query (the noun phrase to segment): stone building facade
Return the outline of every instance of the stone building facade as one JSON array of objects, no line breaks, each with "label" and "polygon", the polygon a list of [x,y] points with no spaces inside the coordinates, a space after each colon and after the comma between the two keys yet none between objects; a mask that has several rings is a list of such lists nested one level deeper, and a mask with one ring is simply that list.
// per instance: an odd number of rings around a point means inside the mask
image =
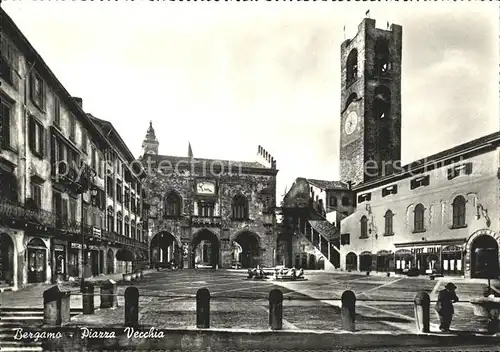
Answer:
[{"label": "stone building facade", "polygon": [[492,267],[498,271],[499,254],[498,247],[500,239],[498,231],[500,225],[498,215],[500,209],[498,179],[500,143],[500,133],[494,133],[408,165],[403,172],[369,182],[352,188],[356,195],[357,207],[355,213],[343,220],[341,226],[341,268],[347,270],[400,272],[410,268],[417,268],[421,274],[433,272],[471,277],[485,277],[485,268]]},{"label": "stone building facade", "polygon": [[275,259],[276,240],[275,231],[276,177],[277,173],[276,160],[259,145],[256,162],[249,162],[193,158],[190,146],[187,157],[158,155],[158,141],[151,123],[143,144],[142,162],[147,175],[144,184],[149,205],[150,255],[152,265],[162,265],[172,261],[184,268],[218,267],[223,268],[237,267],[273,266]]},{"label": "stone building facade", "polygon": [[286,267],[292,267],[307,269],[334,269],[340,267],[339,246],[340,221],[354,211],[354,202],[349,185],[339,181],[330,181],[302,178],[297,178],[292,186],[283,199],[281,206],[281,212],[283,216],[283,225],[278,236],[278,263]]},{"label": "stone building facade", "polygon": [[[9,16],[0,8],[2,28],[0,35],[1,52],[0,93],[1,110],[0,127],[0,286],[7,286],[15,290],[26,284],[40,282],[54,282],[67,279],[71,276],[96,275],[109,271],[108,261],[114,267],[118,259],[114,256],[106,261],[110,248],[114,255],[119,249],[127,248],[133,251],[148,248],[144,240],[134,240],[108,233],[104,229],[106,203],[104,183],[106,157],[114,148],[83,110],[81,99],[72,97],[60,82]],[[82,234],[85,249],[82,253]]]},{"label": "stone building facade", "polygon": [[[463,275],[467,277],[485,277],[491,274],[498,275],[500,258],[499,213],[499,132],[494,133],[404,166],[399,161],[401,148],[400,127],[401,122],[400,71],[401,53],[401,26],[392,25],[391,31],[376,29],[374,20],[364,19],[356,37],[342,44],[343,79],[342,100],[346,102],[341,121],[341,179],[350,184],[355,206],[354,212],[341,221],[340,238],[340,267],[344,270],[377,271],[405,271],[413,268],[422,274],[437,272],[447,275]],[[386,64],[382,74],[374,75],[382,64]],[[381,37],[387,44],[377,44]]]}]

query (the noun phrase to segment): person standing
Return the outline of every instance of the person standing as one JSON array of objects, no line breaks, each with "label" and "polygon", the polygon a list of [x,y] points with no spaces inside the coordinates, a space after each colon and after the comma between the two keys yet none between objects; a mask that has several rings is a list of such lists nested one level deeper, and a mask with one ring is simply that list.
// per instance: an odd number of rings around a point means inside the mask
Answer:
[{"label": "person standing", "polygon": [[438,298],[435,309],[439,315],[440,321],[440,327],[439,327],[442,332],[449,332],[451,323],[453,317],[454,311],[453,303],[458,302],[459,299],[455,292],[457,287],[452,283],[448,283],[443,290],[439,292]]}]

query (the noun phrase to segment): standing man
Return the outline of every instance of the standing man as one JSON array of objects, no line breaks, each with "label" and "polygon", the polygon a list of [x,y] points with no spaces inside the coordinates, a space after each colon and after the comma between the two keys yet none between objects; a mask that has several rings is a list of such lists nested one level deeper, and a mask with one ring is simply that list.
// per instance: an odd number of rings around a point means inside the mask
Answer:
[{"label": "standing man", "polygon": [[455,292],[457,287],[452,283],[448,283],[443,290],[439,292],[438,298],[435,309],[438,313],[440,318],[440,327],[439,327],[442,332],[449,332],[450,325],[453,317],[454,311],[453,303],[460,301]]}]

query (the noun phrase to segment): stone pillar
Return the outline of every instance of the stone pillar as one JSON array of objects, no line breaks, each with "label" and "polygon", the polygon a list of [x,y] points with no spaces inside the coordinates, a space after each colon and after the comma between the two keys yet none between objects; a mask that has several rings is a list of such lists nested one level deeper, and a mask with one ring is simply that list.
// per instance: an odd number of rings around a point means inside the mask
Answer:
[{"label": "stone pillar", "polygon": [[422,291],[417,294],[414,300],[415,320],[418,333],[428,333],[430,330],[430,295],[426,292]]},{"label": "stone pillar", "polygon": [[210,328],[210,294],[209,289],[203,288],[197,291],[196,298],[196,314],[197,328]]},{"label": "stone pillar", "polygon": [[282,330],[283,326],[283,295],[281,290],[277,289],[272,289],[269,294],[269,325],[272,330]]},{"label": "stone pillar", "polygon": [[341,307],[341,312],[342,326],[344,330],[351,331],[355,331],[355,309],[356,297],[353,291],[348,290],[343,293],[341,297],[342,306]]}]

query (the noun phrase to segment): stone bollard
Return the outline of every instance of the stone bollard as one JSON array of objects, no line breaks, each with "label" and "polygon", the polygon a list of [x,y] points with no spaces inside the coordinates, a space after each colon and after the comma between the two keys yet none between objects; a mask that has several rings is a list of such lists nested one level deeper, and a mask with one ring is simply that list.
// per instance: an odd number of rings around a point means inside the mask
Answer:
[{"label": "stone bollard", "polygon": [[277,289],[272,289],[269,294],[269,325],[272,330],[282,330],[283,326],[283,295],[281,290]]},{"label": "stone bollard", "polygon": [[117,299],[116,295],[117,291],[117,286],[115,281],[110,279],[103,283],[100,289],[101,297],[100,309],[107,308],[113,308],[117,307]]},{"label": "stone bollard", "polygon": [[139,290],[135,287],[131,286],[126,289],[124,294],[125,300],[125,326],[130,327],[138,327],[138,316],[139,306],[138,302],[139,296]]},{"label": "stone bollard", "polygon": [[210,293],[208,289],[202,288],[197,291],[196,298],[197,305],[196,306],[196,320],[197,328],[210,328]]},{"label": "stone bollard", "polygon": [[356,297],[353,291],[348,290],[344,291],[341,297],[342,306],[341,307],[341,314],[342,326],[344,330],[351,331],[355,331],[355,311]]},{"label": "stone bollard", "polygon": [[82,298],[83,308],[83,314],[94,314],[94,284],[90,282],[85,282],[83,288]]},{"label": "stone bollard", "polygon": [[44,313],[43,324],[51,326],[60,326],[70,321],[70,291],[61,291],[57,285],[44,291],[43,295],[44,305]]},{"label": "stone bollard", "polygon": [[415,297],[414,302],[415,318],[417,330],[420,333],[428,333],[430,330],[430,297],[428,293],[422,291],[418,293]]}]

